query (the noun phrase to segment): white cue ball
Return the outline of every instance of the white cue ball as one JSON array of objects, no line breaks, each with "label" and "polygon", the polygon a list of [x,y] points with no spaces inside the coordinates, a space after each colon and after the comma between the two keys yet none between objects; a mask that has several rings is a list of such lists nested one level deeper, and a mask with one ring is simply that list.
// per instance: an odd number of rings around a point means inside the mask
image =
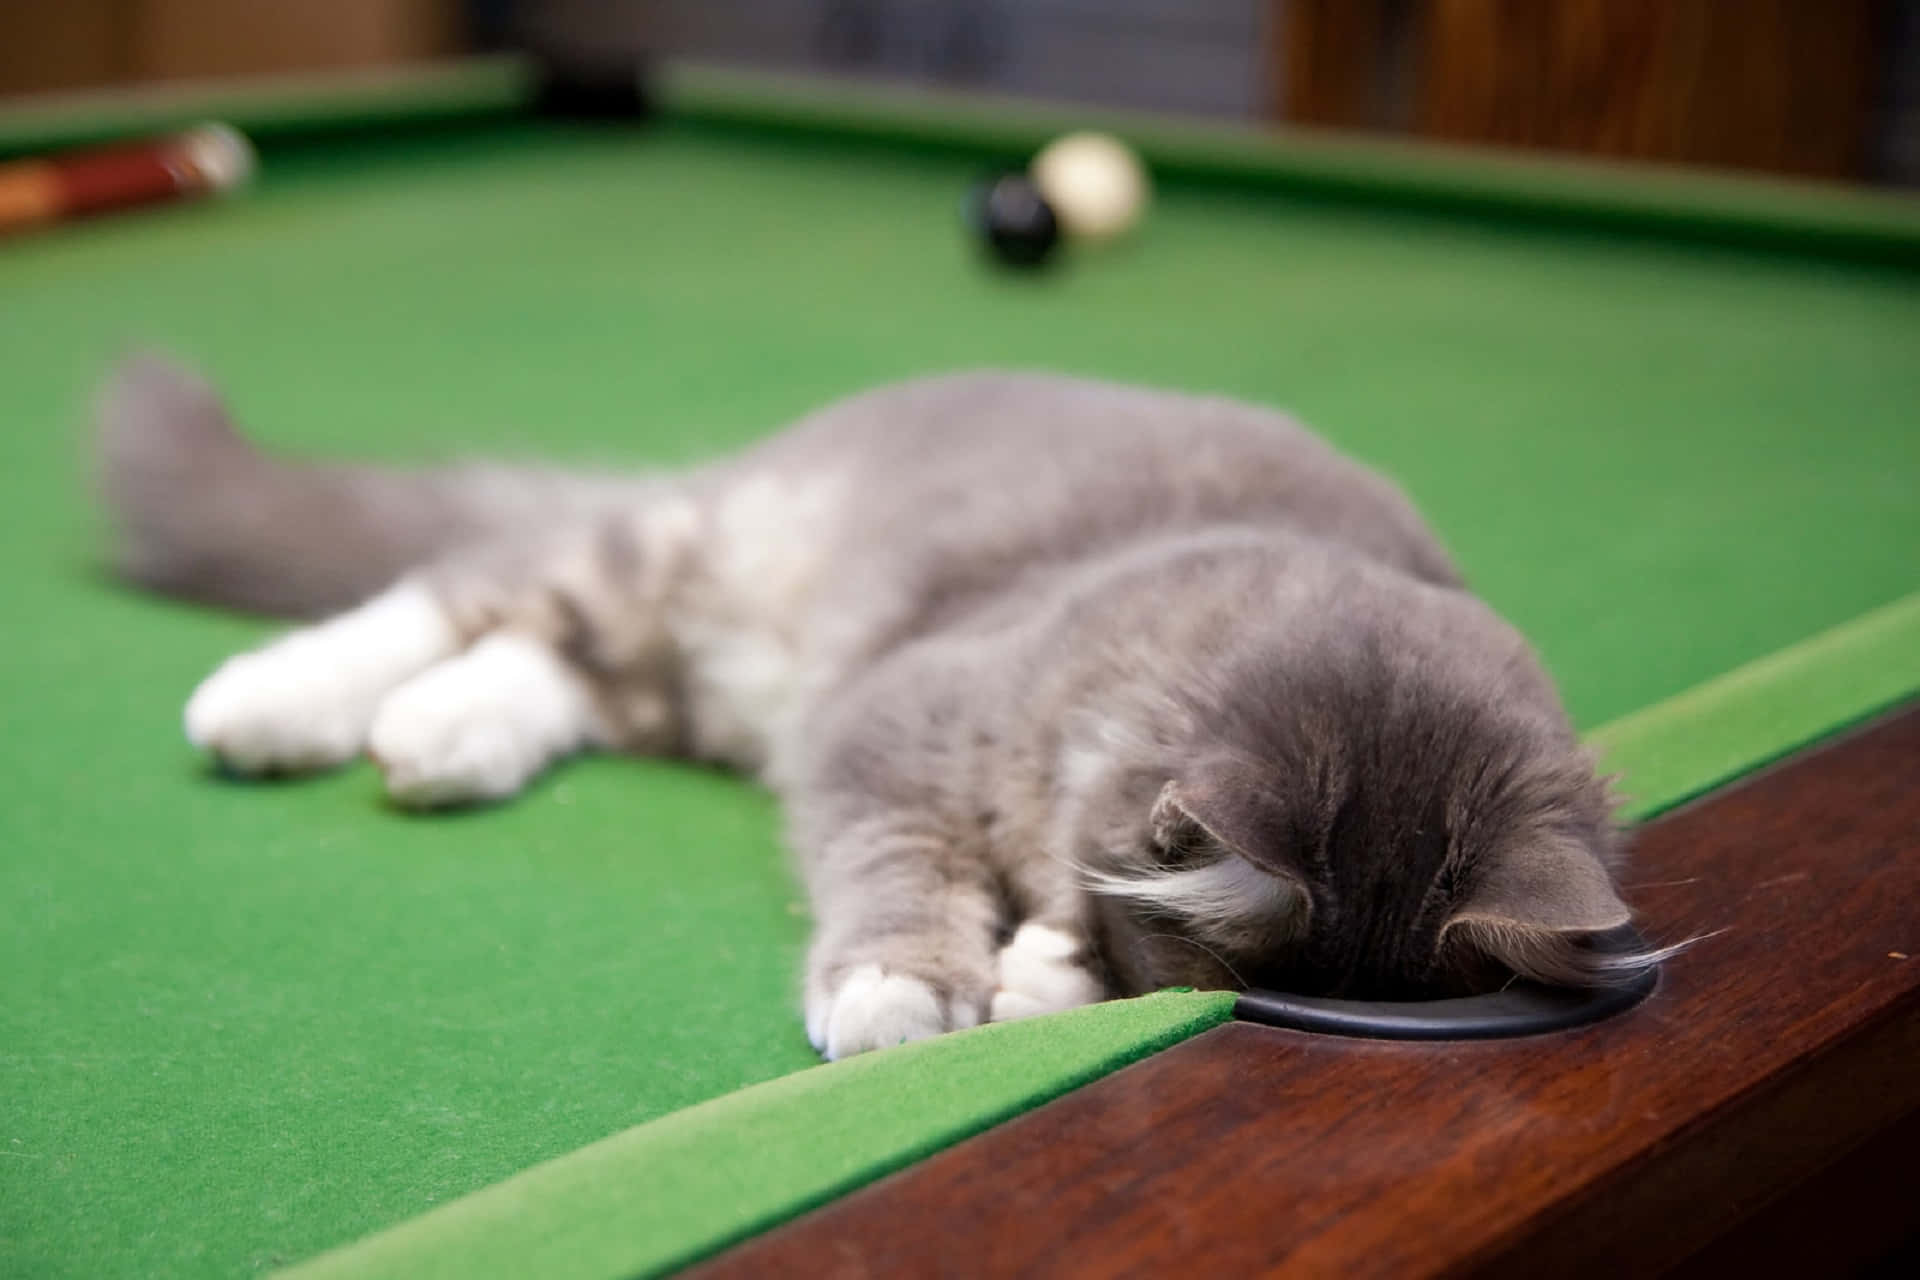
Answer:
[{"label": "white cue ball", "polygon": [[1079,132],[1066,135],[1047,145],[1031,162],[1029,174],[1053,209],[1066,235],[1083,240],[1104,240],[1123,234],[1139,221],[1149,197],[1149,181],[1143,165],[1131,149],[1112,135],[1094,132]]}]

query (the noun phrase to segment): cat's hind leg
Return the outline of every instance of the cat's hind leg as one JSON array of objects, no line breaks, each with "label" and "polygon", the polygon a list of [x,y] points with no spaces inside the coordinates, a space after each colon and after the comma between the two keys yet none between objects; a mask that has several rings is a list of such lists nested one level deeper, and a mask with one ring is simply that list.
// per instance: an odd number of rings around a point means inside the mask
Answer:
[{"label": "cat's hind leg", "polygon": [[459,651],[463,638],[433,591],[421,581],[407,580],[328,622],[296,630],[262,648],[231,658],[201,683],[188,702],[184,716],[187,738],[235,771],[250,774],[311,771],[343,763],[362,752],[377,711],[386,695],[410,678]]},{"label": "cat's hind leg", "polygon": [[361,607],[231,660],[206,680],[188,703],[187,736],[236,770],[251,773],[309,770],[338,764],[366,750],[377,760],[396,801],[425,806],[500,799],[513,793],[555,759],[590,746],[669,750],[680,730],[671,696],[674,649],[665,615],[686,539],[685,512],[664,506],[656,516],[585,521],[542,538],[473,548],[419,571]]},{"label": "cat's hind leg", "polygon": [[429,807],[498,800],[516,793],[551,762],[590,746],[610,746],[613,736],[586,678],[541,638],[504,629],[488,634],[462,653],[432,667],[396,689],[381,702],[369,733],[368,752],[382,771],[389,794],[403,805]]},{"label": "cat's hind leg", "polygon": [[201,685],[187,704],[187,737],[237,773],[258,774],[310,772],[339,764],[367,751],[382,768],[390,794],[403,804],[428,806],[496,799],[512,794],[554,758],[606,740],[609,735],[584,679],[540,639],[507,631],[493,632],[465,650],[439,603],[420,584],[409,582],[348,613],[228,661]]}]

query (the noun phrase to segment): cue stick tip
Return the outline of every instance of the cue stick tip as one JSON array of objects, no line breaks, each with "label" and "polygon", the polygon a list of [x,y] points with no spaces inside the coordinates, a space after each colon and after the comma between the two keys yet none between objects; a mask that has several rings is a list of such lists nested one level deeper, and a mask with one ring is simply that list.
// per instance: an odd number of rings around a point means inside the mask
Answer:
[{"label": "cue stick tip", "polygon": [[232,126],[218,122],[207,122],[180,135],[180,142],[191,162],[209,188],[222,193],[234,191],[250,182],[257,171],[257,153],[249,140]]}]

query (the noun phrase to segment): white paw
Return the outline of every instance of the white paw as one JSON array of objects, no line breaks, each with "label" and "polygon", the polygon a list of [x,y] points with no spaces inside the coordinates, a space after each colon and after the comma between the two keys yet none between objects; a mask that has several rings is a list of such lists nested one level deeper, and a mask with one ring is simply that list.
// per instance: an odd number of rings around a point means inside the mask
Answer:
[{"label": "white paw", "polygon": [[288,645],[230,658],[196,689],[185,709],[185,732],[193,745],[212,752],[231,768],[248,773],[319,769],[345,761],[359,751],[373,699],[356,700],[340,689],[329,687],[324,670]]},{"label": "white paw", "polygon": [[380,704],[369,734],[368,749],[384,774],[389,793],[408,805],[431,806],[499,799],[515,793],[552,760],[602,737],[594,703],[580,678],[552,650],[534,640],[507,632],[486,637],[464,654],[433,667],[396,690]]},{"label": "white paw", "polygon": [[991,1021],[1005,1021],[1073,1008],[1101,1000],[1106,995],[1098,979],[1078,960],[1084,946],[1072,935],[1047,926],[1029,923],[1021,926],[999,954],[999,987],[992,999],[989,1012]]},{"label": "white paw", "polygon": [[873,964],[854,968],[831,994],[810,997],[807,1018],[809,1038],[829,1061],[941,1034],[975,1024],[976,1016],[966,1011],[949,1011],[934,989],[919,979],[888,972]]},{"label": "white paw", "polygon": [[203,682],[188,701],[184,716],[187,738],[243,772],[321,769],[350,759],[360,751],[380,698],[396,684],[453,647],[453,631],[437,605],[420,587],[403,586],[325,624],[297,631],[257,651],[231,658]]}]

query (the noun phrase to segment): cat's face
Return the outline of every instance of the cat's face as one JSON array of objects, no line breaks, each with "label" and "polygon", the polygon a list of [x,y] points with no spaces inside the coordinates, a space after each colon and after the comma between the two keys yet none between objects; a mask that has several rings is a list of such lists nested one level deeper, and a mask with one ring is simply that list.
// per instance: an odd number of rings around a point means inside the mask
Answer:
[{"label": "cat's face", "polygon": [[[1551,702],[1539,704],[1544,677],[1482,672],[1478,657],[1363,646],[1337,657],[1226,685],[1238,695],[1196,714],[1182,750],[1164,757],[1158,789],[1126,837],[1134,847],[1096,880],[1104,955],[1124,988],[1252,986],[1363,999],[1419,999],[1489,990],[1518,975],[1571,986],[1605,982],[1618,965],[1592,950],[1591,938],[1629,919],[1610,879],[1617,843],[1606,787]],[[1145,774],[1137,774],[1129,804],[1140,805]]]},{"label": "cat's face", "polygon": [[[1588,939],[1628,919],[1604,868],[1613,838],[1603,825],[1568,817],[1599,784],[1565,779],[1566,792],[1482,800],[1460,795],[1423,799],[1337,786],[1317,796],[1273,785],[1274,774],[1239,762],[1219,762],[1166,785],[1149,818],[1152,871],[1110,882],[1102,897],[1105,949],[1127,987],[1141,991],[1164,986],[1254,987],[1364,999],[1417,999],[1466,994],[1499,986],[1514,974],[1574,985],[1588,984],[1582,966]],[[1537,778],[1507,784],[1518,791],[1553,786],[1553,780]]]}]

